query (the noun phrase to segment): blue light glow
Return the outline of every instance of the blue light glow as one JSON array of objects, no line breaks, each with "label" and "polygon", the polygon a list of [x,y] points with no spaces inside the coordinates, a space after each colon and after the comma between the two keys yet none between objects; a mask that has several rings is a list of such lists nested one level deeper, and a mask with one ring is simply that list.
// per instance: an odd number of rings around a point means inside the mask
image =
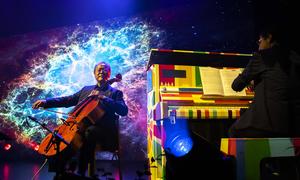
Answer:
[{"label": "blue light glow", "polygon": [[175,123],[169,119],[168,119],[163,122],[166,136],[166,138],[164,146],[165,151],[177,157],[180,157],[185,155],[189,153],[192,149],[194,144],[192,139],[190,136],[189,130],[187,124],[187,120],[183,119],[176,119]]},{"label": "blue light glow", "polygon": [[169,153],[173,154],[174,156],[179,157],[183,156],[190,152],[190,151],[193,147],[193,141],[186,133],[182,134],[178,133],[176,137],[173,138],[168,146],[169,146],[168,151],[169,149]]}]

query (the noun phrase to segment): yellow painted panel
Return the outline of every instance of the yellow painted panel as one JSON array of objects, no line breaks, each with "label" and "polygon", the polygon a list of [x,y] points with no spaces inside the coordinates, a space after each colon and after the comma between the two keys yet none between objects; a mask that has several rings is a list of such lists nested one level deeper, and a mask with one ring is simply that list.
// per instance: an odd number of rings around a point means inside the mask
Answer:
[{"label": "yellow painted panel", "polygon": [[228,117],[228,110],[226,109],[221,109],[219,110],[218,111],[218,117],[224,118]]},{"label": "yellow painted panel", "polygon": [[182,109],[176,112],[178,113],[177,116],[182,117],[186,117],[187,115],[187,110],[186,109]]},{"label": "yellow painted panel", "polygon": [[154,73],[152,74],[153,76],[154,84],[153,82],[154,87],[153,87],[155,95],[155,104],[159,102],[159,65],[155,64],[153,70]]},{"label": "yellow painted panel", "polygon": [[228,146],[229,142],[227,138],[222,138],[221,141],[221,149],[220,150],[226,154],[228,154]]},{"label": "yellow painted panel", "polygon": [[193,69],[192,66],[185,66],[179,65],[175,65],[175,69],[178,70],[182,70],[186,71],[186,78],[175,78],[175,86],[182,87],[195,87],[195,83],[193,79],[194,79],[192,72]]}]

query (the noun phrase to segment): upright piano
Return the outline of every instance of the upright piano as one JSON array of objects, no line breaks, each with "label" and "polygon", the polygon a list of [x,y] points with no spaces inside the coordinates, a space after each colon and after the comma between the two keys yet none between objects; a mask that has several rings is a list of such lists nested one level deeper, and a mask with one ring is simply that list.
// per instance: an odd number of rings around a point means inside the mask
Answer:
[{"label": "upright piano", "polygon": [[240,110],[248,108],[254,95],[251,90],[246,90],[243,97],[222,96],[218,95],[206,96],[203,91],[204,83],[205,74],[201,72],[203,67],[208,67],[218,69],[241,69],[246,66],[252,54],[230,53],[205,52],[197,51],[171,50],[152,49],[147,67],[147,137],[148,145],[147,150],[151,175],[151,179],[166,179],[166,169],[165,142],[168,135],[165,130],[165,123],[176,123],[176,119],[184,119],[190,124],[187,127],[198,133],[212,143],[218,144],[221,138],[226,137],[229,126],[240,117]]}]

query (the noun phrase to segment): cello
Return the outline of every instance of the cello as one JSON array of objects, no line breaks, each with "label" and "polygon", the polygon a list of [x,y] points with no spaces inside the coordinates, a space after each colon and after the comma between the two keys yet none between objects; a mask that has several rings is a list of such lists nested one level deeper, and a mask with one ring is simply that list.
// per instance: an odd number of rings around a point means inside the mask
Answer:
[{"label": "cello", "polygon": [[[54,129],[53,133],[49,133],[41,142],[39,146],[38,153],[39,153],[47,157],[52,157],[65,150],[69,146],[76,151],[80,149],[83,143],[82,135],[88,126],[84,121],[87,120],[91,123],[95,124],[97,119],[101,119],[105,115],[105,111],[99,106],[100,98],[96,95],[92,95],[87,97],[77,104],[72,110],[69,114],[69,117],[60,125]],[[104,83],[100,88],[108,84],[112,84],[115,82],[119,82],[123,79],[121,74],[117,74],[116,77],[109,80]],[[58,143],[56,141],[64,141]]]}]

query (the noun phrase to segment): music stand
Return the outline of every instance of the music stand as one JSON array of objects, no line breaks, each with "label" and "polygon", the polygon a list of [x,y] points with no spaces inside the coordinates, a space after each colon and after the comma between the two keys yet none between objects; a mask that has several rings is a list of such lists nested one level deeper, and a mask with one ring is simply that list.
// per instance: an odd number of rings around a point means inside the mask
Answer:
[{"label": "music stand", "polygon": [[[29,118],[40,125],[41,126],[45,129],[50,133],[52,134],[52,138],[51,139],[53,138],[53,140],[56,145],[56,147],[55,162],[58,166],[58,161],[60,150],[59,151],[59,146],[61,142],[65,143],[67,146],[71,144],[65,140],[62,136],[57,133],[57,131],[53,131],[46,126],[45,124],[40,122],[35,118],[31,116],[28,116],[28,118]],[[59,174],[58,168],[57,167],[55,173],[56,173],[55,177],[57,178]]]}]

